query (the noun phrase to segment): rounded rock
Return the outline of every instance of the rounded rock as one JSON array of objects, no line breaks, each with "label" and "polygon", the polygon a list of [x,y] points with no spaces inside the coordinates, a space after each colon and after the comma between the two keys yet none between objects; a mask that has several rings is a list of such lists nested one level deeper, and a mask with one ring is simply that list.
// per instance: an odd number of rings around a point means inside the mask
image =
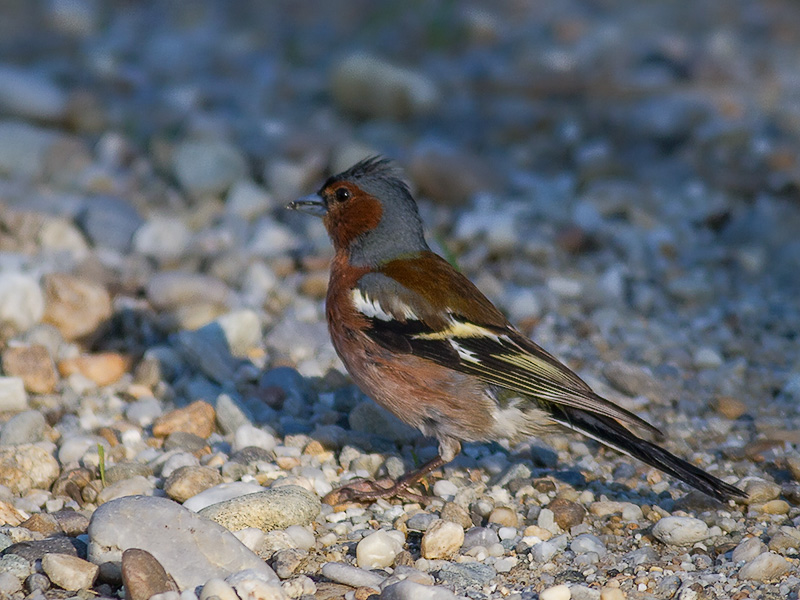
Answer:
[{"label": "rounded rock", "polygon": [[254,526],[264,531],[284,529],[292,525],[304,525],[309,523],[320,513],[321,503],[317,497],[300,486],[288,485],[234,498],[209,506],[201,510],[199,514],[220,524],[232,531]]},{"label": "rounded rock", "polygon": [[16,446],[6,447],[0,447],[0,484],[7,486],[13,493],[23,495],[32,489],[48,489],[59,476],[60,468],[58,461],[45,450],[37,445],[29,444],[21,444]]},{"label": "rounded rock", "polygon": [[578,525],[583,522],[586,514],[586,509],[578,503],[562,498],[556,498],[547,505],[549,509],[553,511],[555,521],[563,530],[567,531],[571,528]]},{"label": "rounded rock", "polygon": [[112,500],[128,496],[148,496],[152,495],[155,489],[155,485],[148,478],[138,475],[130,478],[118,481],[106,487],[99,492],[95,501],[99,505],[103,504]]},{"label": "rounded rock", "polygon": [[363,569],[338,562],[328,562],[323,565],[321,571],[323,576],[335,582],[354,587],[370,587],[377,590],[386,578],[385,576]]},{"label": "rounded rock", "polygon": [[747,562],[751,561],[767,551],[767,546],[757,537],[751,537],[741,541],[733,551],[732,556],[733,563]]},{"label": "rounded rock", "polygon": [[233,588],[224,580],[217,578],[212,578],[206,582],[199,596],[200,600],[210,600],[214,599],[225,600],[240,600]]},{"label": "rounded rock", "polygon": [[78,557],[67,554],[49,553],[42,558],[42,569],[52,583],[68,591],[75,591],[83,589],[89,589],[95,581],[99,570],[98,566]]},{"label": "rounded rock", "polygon": [[173,168],[176,176],[182,187],[192,194],[197,195],[209,194],[213,195],[220,194],[228,190],[233,183],[246,177],[247,167],[246,159],[238,149],[228,142],[217,140],[190,140],[182,143],[176,148],[173,157]]},{"label": "rounded rock", "polygon": [[223,578],[244,569],[253,569],[276,581],[276,575],[258,556],[248,549],[227,529],[186,509],[169,499],[156,497],[132,496],[118,499],[102,505],[93,513],[89,528],[89,560],[97,564],[108,562],[120,564],[123,551],[132,548],[139,548],[150,552],[173,578],[180,589],[194,588],[214,577]]},{"label": "rounded rock", "polygon": [[488,522],[497,524],[504,527],[512,527],[516,528],[518,525],[518,517],[516,513],[513,509],[506,507],[498,507],[493,509],[488,518]]},{"label": "rounded rock", "polygon": [[778,498],[781,490],[780,486],[776,484],[756,477],[747,478],[739,482],[738,487],[745,492],[748,496],[745,501],[748,505],[765,503]]},{"label": "rounded rock", "polygon": [[[0,322],[9,325],[17,332],[26,331],[41,320],[44,313],[45,305],[44,296],[37,279],[23,273],[6,272],[0,274]],[[0,136],[4,132],[0,130]]]},{"label": "rounded rock", "polygon": [[428,113],[440,103],[440,93],[435,83],[419,73],[387,63],[381,59],[365,54],[356,54],[346,58],[334,67],[331,79],[331,92],[336,102],[344,108],[363,115],[399,118]]},{"label": "rounded rock", "polygon": [[539,595],[539,600],[570,600],[571,596],[570,588],[566,584],[561,584],[542,590]]},{"label": "rounded rock", "polygon": [[11,418],[5,423],[0,431],[0,446],[10,446],[41,441],[46,428],[46,424],[44,416],[38,411],[33,410],[20,413]]},{"label": "rounded rock", "polygon": [[222,477],[218,470],[203,466],[185,466],[177,469],[171,473],[164,483],[163,488],[166,494],[175,501],[183,503],[190,498],[214,486],[222,483]]},{"label": "rounded rock", "polygon": [[185,407],[173,410],[157,418],[153,424],[153,435],[157,437],[166,437],[172,433],[179,431],[194,434],[203,439],[208,438],[214,430],[215,418],[216,414],[213,406],[202,400],[198,400]]},{"label": "rounded rock", "polygon": [[28,397],[25,389],[23,380],[18,377],[0,377],[0,412],[19,412],[28,409]]},{"label": "rounded rock", "polygon": [[234,481],[229,483],[221,483],[195,495],[184,502],[184,507],[190,510],[197,512],[209,506],[234,498],[248,494],[265,491],[265,488],[253,482]]},{"label": "rounded rock", "polygon": [[110,319],[112,314],[111,296],[103,286],[88,280],[60,273],[45,276],[43,283],[45,298],[45,309],[43,321],[51,324],[57,328],[65,339],[69,341],[84,337],[96,331],[102,324]]},{"label": "rounded rock", "polygon": [[382,568],[387,567],[392,565],[397,555],[403,550],[403,546],[405,539],[402,533],[398,531],[391,531],[379,530],[361,539],[358,544],[356,550],[356,560],[359,567],[369,569]]},{"label": "rounded rock", "polygon": [[3,113],[29,119],[48,121],[55,121],[63,119],[66,115],[68,103],[68,96],[58,85],[43,74],[37,73],[26,68],[21,68],[14,66],[0,65],[0,107]]},{"label": "rounded rock", "polygon": [[179,591],[175,582],[167,573],[164,568],[152,554],[139,548],[129,548],[122,553],[121,566],[122,578],[128,600],[147,600],[154,595],[172,591],[175,592]]},{"label": "rounded rock", "polygon": [[454,554],[460,549],[464,542],[465,536],[464,530],[458,524],[440,519],[430,524],[422,538],[421,545],[421,554],[423,558],[430,559],[441,559],[448,558]]},{"label": "rounded rock", "polygon": [[457,596],[448,589],[443,587],[426,585],[418,583],[409,579],[406,579],[386,586],[382,591],[380,595],[381,600],[457,600]]},{"label": "rounded rock", "polygon": [[708,525],[698,518],[672,516],[663,518],[657,522],[653,528],[653,535],[662,542],[669,545],[675,545],[679,546],[690,545],[708,538]]},{"label": "rounded rock", "polygon": [[792,564],[785,558],[773,552],[766,552],[747,563],[739,570],[738,576],[740,580],[751,580],[764,582],[777,580],[789,572],[792,568]]},{"label": "rounded rock", "polygon": [[21,378],[26,390],[31,393],[44,394],[53,392],[58,382],[58,378],[52,358],[47,348],[41,345],[33,345],[29,346],[11,346],[4,351],[2,357],[3,372],[7,375]]}]

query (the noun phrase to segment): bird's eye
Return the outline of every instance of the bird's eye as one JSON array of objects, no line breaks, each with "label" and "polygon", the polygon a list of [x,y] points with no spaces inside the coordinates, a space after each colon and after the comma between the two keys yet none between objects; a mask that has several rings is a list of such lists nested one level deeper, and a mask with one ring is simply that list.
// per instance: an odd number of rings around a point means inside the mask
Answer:
[{"label": "bird's eye", "polygon": [[340,187],[334,191],[335,199],[339,202],[343,202],[351,198],[351,191],[344,187]]}]

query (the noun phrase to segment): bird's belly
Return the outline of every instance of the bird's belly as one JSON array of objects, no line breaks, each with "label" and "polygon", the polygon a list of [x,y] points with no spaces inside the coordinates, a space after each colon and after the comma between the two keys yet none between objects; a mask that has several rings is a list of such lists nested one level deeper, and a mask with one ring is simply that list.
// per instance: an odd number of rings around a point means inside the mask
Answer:
[{"label": "bird's belly", "polygon": [[331,328],[334,346],[354,381],[362,391],[403,421],[420,429],[424,434],[439,438],[448,437],[464,441],[482,441],[497,439],[494,415],[497,411],[497,406],[487,386],[475,378],[412,355],[391,353],[365,337],[359,339],[358,334],[343,335]]}]

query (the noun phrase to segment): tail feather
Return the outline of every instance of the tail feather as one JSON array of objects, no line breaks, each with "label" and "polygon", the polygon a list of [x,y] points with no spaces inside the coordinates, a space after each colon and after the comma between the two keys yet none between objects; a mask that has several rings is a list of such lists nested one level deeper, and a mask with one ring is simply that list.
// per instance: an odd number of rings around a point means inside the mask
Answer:
[{"label": "tail feather", "polygon": [[730,499],[747,497],[744,492],[680,458],[655,444],[640,438],[615,420],[609,417],[567,407],[550,405],[548,409],[553,420],[566,427],[577,431],[618,451],[638,459],[684,482],[702,492],[721,501]]}]

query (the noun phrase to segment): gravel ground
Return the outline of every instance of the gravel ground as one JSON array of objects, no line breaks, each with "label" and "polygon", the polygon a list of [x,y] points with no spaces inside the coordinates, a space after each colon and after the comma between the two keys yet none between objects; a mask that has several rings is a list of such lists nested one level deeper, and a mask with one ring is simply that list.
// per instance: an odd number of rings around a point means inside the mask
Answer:
[{"label": "gravel ground", "polygon": [[[800,7],[793,1],[483,3],[320,2],[133,2],[86,0],[5,0],[0,7],[0,375],[0,595],[8,598],[251,599],[617,599],[799,598],[800,517]],[[648,467],[571,435],[552,435],[513,447],[469,444],[457,459],[427,479],[428,506],[380,501],[368,506],[321,506],[321,496],[354,476],[396,476],[434,455],[436,445],[377,408],[351,384],[330,345],[322,311],[331,248],[320,223],[283,210],[284,203],[315,188],[325,176],[375,152],[398,159],[416,193],[432,245],[456,264],[530,336],[568,363],[598,391],[663,429],[669,449],[750,493],[747,503],[719,505]]]}]

